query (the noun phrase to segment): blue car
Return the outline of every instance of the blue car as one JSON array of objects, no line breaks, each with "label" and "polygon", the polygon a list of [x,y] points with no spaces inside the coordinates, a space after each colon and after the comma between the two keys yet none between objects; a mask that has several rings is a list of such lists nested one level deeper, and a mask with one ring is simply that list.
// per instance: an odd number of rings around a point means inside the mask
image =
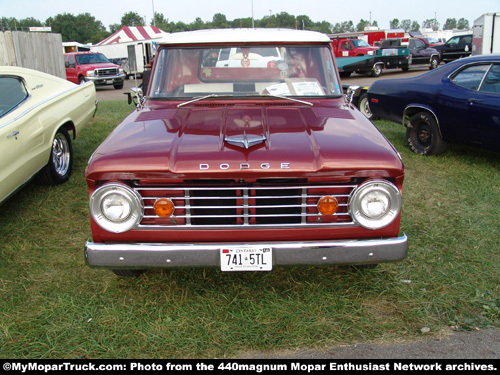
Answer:
[{"label": "blue car", "polygon": [[379,80],[372,84],[368,91],[369,106],[374,117],[390,120],[402,124],[407,128],[406,135],[410,148],[416,153],[424,155],[438,155],[445,151],[446,143],[457,143],[477,146],[495,151],[500,152],[500,54],[493,54],[469,57],[456,60],[436,69],[412,78]]}]

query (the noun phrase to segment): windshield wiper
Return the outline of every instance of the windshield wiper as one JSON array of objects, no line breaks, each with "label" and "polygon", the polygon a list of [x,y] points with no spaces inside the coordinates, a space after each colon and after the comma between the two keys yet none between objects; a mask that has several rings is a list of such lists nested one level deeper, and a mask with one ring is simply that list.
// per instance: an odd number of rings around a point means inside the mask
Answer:
[{"label": "windshield wiper", "polygon": [[260,94],[260,96],[264,96],[271,97],[288,100],[311,106],[313,106],[313,103],[297,99],[285,96],[283,96],[272,94],[266,93],[268,94]]},{"label": "windshield wiper", "polygon": [[[289,97],[272,94],[260,94],[260,96],[272,97],[275,98],[287,100],[291,101],[296,102],[310,106],[313,106],[313,103]],[[228,95],[209,94],[209,95],[198,97],[195,98],[186,102],[181,103],[177,105],[178,108],[192,103],[195,102],[211,98],[223,97]]]},{"label": "windshield wiper", "polygon": [[206,99],[211,98],[218,97],[222,97],[222,95],[212,94],[204,96],[198,97],[197,97],[189,101],[181,103],[177,105],[178,108],[189,104],[195,102]]}]

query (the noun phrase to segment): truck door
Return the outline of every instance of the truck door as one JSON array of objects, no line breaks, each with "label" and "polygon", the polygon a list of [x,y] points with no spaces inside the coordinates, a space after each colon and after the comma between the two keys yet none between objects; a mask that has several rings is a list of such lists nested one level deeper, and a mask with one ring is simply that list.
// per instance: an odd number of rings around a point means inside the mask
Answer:
[{"label": "truck door", "polygon": [[347,57],[352,55],[351,50],[352,52],[353,47],[349,41],[348,40],[344,40],[342,41],[341,42],[340,48],[341,52],[341,56],[343,57]]},{"label": "truck door", "polygon": [[66,70],[66,76],[67,80],[77,84],[79,84],[78,77],[78,71],[76,67],[76,65],[75,56],[71,55],[67,55],[66,58],[65,64]]},{"label": "truck door", "polygon": [[410,39],[409,43],[409,47],[410,53],[412,57],[412,64],[425,64],[429,62],[430,57],[426,50],[426,46],[424,42],[418,39]]}]

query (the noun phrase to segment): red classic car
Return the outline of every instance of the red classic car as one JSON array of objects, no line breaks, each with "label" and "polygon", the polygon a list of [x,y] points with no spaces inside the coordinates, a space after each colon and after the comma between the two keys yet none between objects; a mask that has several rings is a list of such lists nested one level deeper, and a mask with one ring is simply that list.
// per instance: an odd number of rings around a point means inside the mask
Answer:
[{"label": "red classic car", "polygon": [[[404,259],[407,249],[407,236],[400,233],[401,198],[404,170],[399,154],[371,122],[352,105],[343,93],[328,36],[311,31],[238,29],[234,30],[206,30],[171,34],[159,45],[147,92],[138,95],[137,107],[111,134],[93,154],[86,171],[90,197],[90,214],[93,239],[85,244],[85,256],[88,266],[113,270],[117,275],[132,276],[150,268],[195,267],[218,267],[223,271],[261,271],[287,265],[322,265],[343,264],[370,265]],[[236,64],[216,64],[221,59],[240,62]],[[220,52],[230,50],[231,57]]]}]

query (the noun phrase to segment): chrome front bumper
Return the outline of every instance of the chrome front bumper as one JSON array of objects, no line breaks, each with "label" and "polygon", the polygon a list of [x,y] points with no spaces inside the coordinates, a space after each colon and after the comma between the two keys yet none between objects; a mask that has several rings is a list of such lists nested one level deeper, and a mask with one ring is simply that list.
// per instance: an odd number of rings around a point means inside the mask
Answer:
[{"label": "chrome front bumper", "polygon": [[113,80],[114,81],[119,82],[125,79],[125,74],[121,73],[120,74],[109,76],[93,76],[87,77],[89,76],[84,77],[86,81],[91,81],[95,83],[101,82],[102,81],[106,82],[107,81]]},{"label": "chrome front bumper", "polygon": [[[123,269],[136,269],[186,267],[220,267],[220,248],[241,247],[249,244],[234,243],[187,244],[181,243],[170,244],[156,243],[122,244],[94,243],[87,241],[84,250],[87,265],[94,268]],[[397,261],[404,259],[407,251],[407,236],[404,234],[399,237],[386,239],[352,240],[292,242],[280,242],[252,243],[251,245],[267,246],[273,248],[273,266],[314,265],[355,264],[372,264]]]}]

